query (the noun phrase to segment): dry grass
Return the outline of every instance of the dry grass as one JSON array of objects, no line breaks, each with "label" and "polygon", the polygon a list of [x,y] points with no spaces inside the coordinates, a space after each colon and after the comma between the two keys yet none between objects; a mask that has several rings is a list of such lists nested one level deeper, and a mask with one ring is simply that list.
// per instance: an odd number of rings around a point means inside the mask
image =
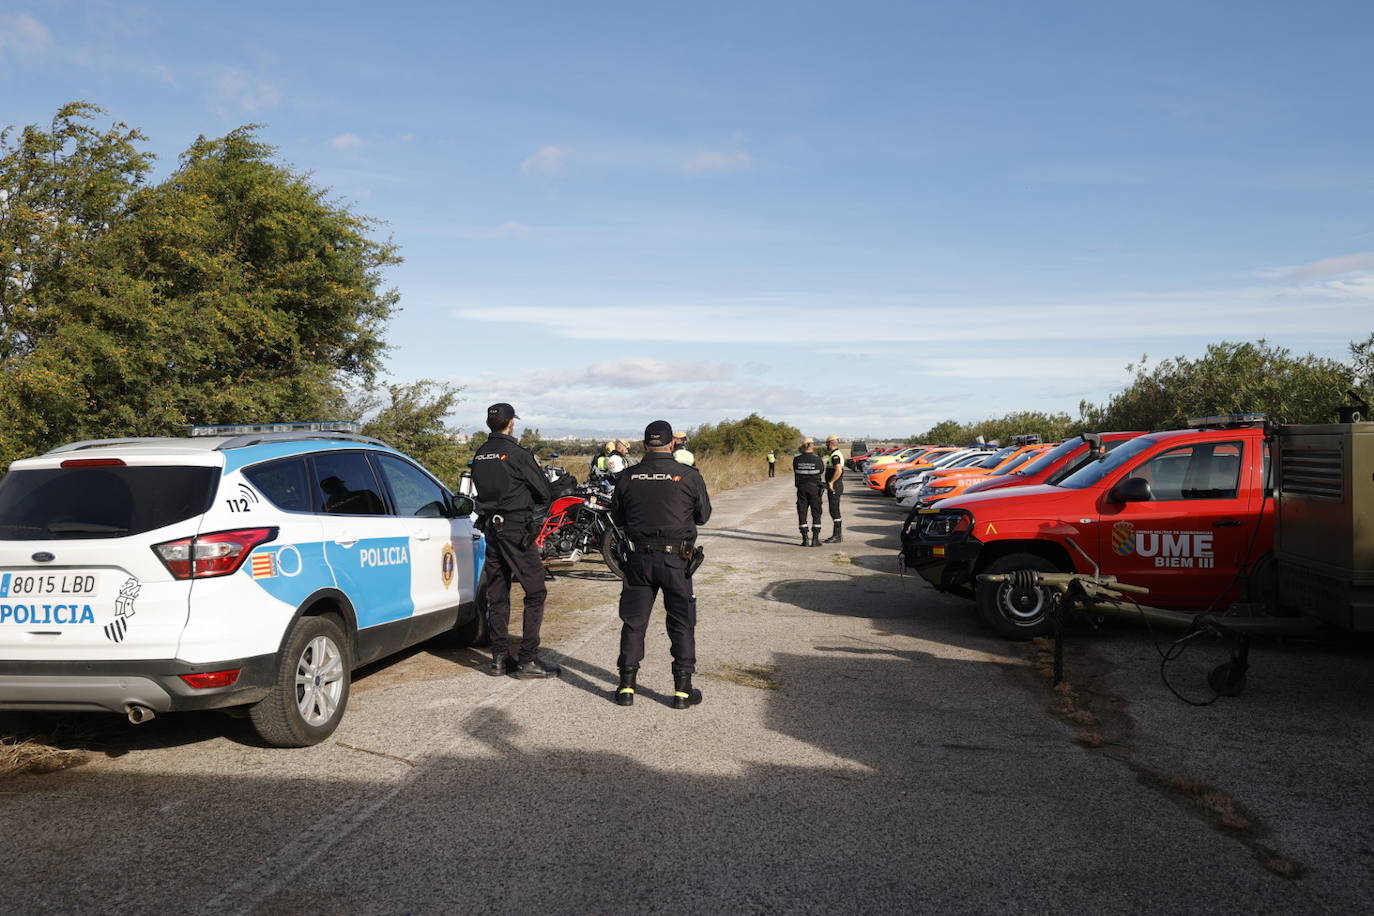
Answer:
[{"label": "dry grass", "polygon": [[[765,479],[767,475],[767,464],[762,455],[732,453],[724,455],[698,455],[696,465],[705,478],[711,492],[724,490]],[[593,456],[589,454],[563,454],[557,459],[549,459],[547,463],[555,464],[564,468],[580,481],[587,481],[589,474],[589,466]],[[780,466],[778,473],[783,473]]]},{"label": "dry grass", "polygon": [[776,690],[780,688],[779,667],[772,665],[726,665],[716,671],[710,672],[709,676],[747,687],[766,690]]},{"label": "dry grass", "polygon": [[50,746],[34,739],[0,738],[0,779],[24,773],[34,773],[38,774],[55,772],[84,764],[90,757],[84,750],[70,750]]},{"label": "dry grass", "polygon": [[[697,466],[705,478],[710,491],[715,492],[725,490],[766,479],[767,475],[767,463],[762,455],[739,453],[732,453],[723,455],[705,455],[697,457]],[[778,473],[783,473],[780,467]]]}]

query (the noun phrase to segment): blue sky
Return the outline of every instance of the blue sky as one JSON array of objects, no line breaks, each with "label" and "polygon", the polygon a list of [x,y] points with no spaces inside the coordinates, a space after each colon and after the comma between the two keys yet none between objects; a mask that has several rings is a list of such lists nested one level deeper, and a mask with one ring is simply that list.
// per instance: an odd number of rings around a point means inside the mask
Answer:
[{"label": "blue sky", "polygon": [[62,102],[85,98],[147,133],[164,173],[193,139],[257,121],[282,157],[385,225],[407,261],[390,275],[404,307],[390,327],[392,378],[448,378],[467,387],[457,424],[479,426],[486,402],[506,399],[545,433],[630,433],[659,415],[684,426],[757,412],[816,433],[908,435],[947,417],[969,420],[1019,409],[1076,411],[1080,399],[1102,400],[1127,380],[1126,363],[1201,352],[1209,341],[1258,339],[1336,357],[1374,330],[1374,3],[851,2],[605,3],[92,3],[20,0],[0,10],[0,124],[46,122]]}]

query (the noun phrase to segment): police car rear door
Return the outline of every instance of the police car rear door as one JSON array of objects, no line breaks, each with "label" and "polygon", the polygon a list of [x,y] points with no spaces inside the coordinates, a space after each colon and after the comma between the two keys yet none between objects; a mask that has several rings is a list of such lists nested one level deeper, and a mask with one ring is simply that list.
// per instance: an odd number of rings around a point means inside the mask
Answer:
[{"label": "police car rear door", "polygon": [[411,618],[416,608],[411,593],[411,565],[409,532],[406,523],[390,511],[367,455],[361,451],[317,451],[310,456],[313,480],[322,497],[322,514],[326,557],[337,584],[352,603],[359,627],[360,658],[377,657],[370,649],[377,641],[390,642],[381,632],[369,634],[365,631]]},{"label": "police car rear door", "polygon": [[450,499],[447,491],[425,471],[400,457],[380,452],[374,456],[391,493],[397,515],[404,520],[410,538],[411,584],[417,615],[455,610],[460,603],[473,600],[472,565],[472,523],[470,517],[448,518]]}]

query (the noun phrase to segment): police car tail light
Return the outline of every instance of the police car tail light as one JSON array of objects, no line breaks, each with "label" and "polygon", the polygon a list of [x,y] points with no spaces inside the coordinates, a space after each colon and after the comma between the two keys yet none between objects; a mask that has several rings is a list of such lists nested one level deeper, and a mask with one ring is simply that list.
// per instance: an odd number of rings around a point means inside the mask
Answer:
[{"label": "police car tail light", "polygon": [[232,574],[240,568],[255,546],[275,539],[278,528],[250,528],[211,533],[157,544],[152,548],[174,578],[181,580],[217,577]]},{"label": "police car tail light", "polygon": [[180,675],[181,679],[189,686],[195,689],[202,689],[219,688],[232,686],[237,682],[241,669],[231,669],[229,670]]}]

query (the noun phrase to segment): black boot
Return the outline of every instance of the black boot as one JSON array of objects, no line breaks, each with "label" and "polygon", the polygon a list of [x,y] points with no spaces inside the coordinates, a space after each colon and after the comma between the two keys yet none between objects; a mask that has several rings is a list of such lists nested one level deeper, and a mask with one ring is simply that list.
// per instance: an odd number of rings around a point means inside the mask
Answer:
[{"label": "black boot", "polygon": [[692,687],[691,681],[692,675],[688,673],[680,673],[674,672],[675,691],[671,705],[672,709],[684,709],[702,702],[702,692]]},{"label": "black boot", "polygon": [[487,673],[493,676],[504,676],[513,672],[516,666],[515,660],[503,650],[498,653],[493,653],[493,659],[487,669]]},{"label": "black boot", "polygon": [[807,529],[801,527],[801,541],[799,546],[805,547],[809,546],[809,541],[808,536]]},{"label": "black boot", "polygon": [[633,706],[636,685],[637,667],[619,669],[620,682],[615,697],[615,702],[621,706]]},{"label": "black boot", "polygon": [[810,546],[817,547],[821,545],[820,536],[819,538],[820,526],[813,526],[811,534],[811,541]]},{"label": "black boot", "polygon": [[561,667],[543,662],[539,657],[530,660],[517,663],[514,667],[514,676],[519,679],[536,679],[561,677]]},{"label": "black boot", "polygon": [[842,543],[842,523],[839,521],[833,521],[834,529],[832,535],[822,543]]}]

